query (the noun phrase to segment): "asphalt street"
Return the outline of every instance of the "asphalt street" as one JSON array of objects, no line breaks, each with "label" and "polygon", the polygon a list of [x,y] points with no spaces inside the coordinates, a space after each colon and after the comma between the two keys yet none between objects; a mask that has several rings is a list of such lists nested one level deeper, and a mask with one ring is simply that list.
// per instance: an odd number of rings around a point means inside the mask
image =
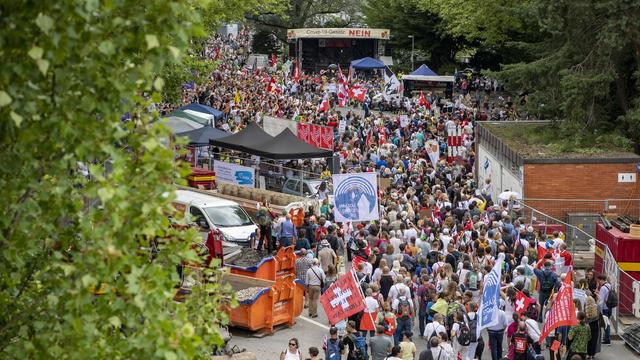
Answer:
[{"label": "asphalt street", "polygon": [[[290,328],[285,326],[277,329],[273,334],[258,338],[253,336],[251,332],[239,329],[231,329],[233,337],[230,344],[254,352],[259,360],[278,360],[280,354],[287,346],[289,339],[294,337],[299,340],[301,350],[306,359],[308,355],[308,348],[312,346],[321,348],[323,335],[328,335],[328,322],[321,305],[318,305],[319,316],[311,320],[308,316],[307,309],[304,309],[302,315],[298,317],[295,325]],[[620,341],[613,341],[611,346],[603,345],[601,353],[597,354],[595,358],[599,360],[619,360],[640,358],[636,353]],[[426,340],[414,337],[414,342],[417,348],[418,354],[426,347]],[[490,353],[486,345],[482,359],[491,359]],[[546,359],[550,358],[547,350],[543,350]],[[414,325],[414,333],[418,334],[417,325]],[[485,343],[489,341],[485,333]],[[506,346],[502,354],[506,354]]]}]

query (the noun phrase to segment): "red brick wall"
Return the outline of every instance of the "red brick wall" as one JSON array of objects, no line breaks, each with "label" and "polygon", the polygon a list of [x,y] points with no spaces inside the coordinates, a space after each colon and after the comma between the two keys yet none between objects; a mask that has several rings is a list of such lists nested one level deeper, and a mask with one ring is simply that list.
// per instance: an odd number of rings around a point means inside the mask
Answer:
[{"label": "red brick wall", "polygon": [[[630,183],[618,183],[618,173],[636,173],[636,163],[607,163],[603,164],[524,164],[524,199],[560,199],[583,200],[632,199],[640,199],[640,182]],[[589,212],[602,213],[605,209],[602,201],[526,201],[528,205],[557,218],[564,221],[566,213],[577,212]],[[631,202],[623,201],[617,201],[615,210],[611,208],[610,212],[625,213],[636,216],[640,216],[640,201]]]}]

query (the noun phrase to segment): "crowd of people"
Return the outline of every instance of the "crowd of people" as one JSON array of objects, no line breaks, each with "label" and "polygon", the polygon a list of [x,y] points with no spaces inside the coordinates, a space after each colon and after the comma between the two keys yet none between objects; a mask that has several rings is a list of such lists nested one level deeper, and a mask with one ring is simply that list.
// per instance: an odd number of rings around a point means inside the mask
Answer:
[{"label": "crowd of people", "polygon": [[[265,115],[335,126],[334,152],[340,155],[341,172],[375,172],[389,181],[378,191],[380,221],[354,224],[336,223],[326,188],[321,191],[320,215],[311,208],[297,227],[289,214],[277,217],[265,207],[258,212],[259,232],[254,246],[270,250],[283,246],[295,246],[300,255],[295,265],[297,278],[306,283],[305,304],[310,318],[319,317],[318,298],[357,259],[353,272],[364,295],[365,310],[331,326],[325,340],[303,351],[297,338],[291,339],[279,359],[421,359],[481,359],[486,343],[493,359],[531,359],[547,348],[552,359],[590,359],[610,340],[607,322],[613,306],[606,276],[595,277],[591,271],[583,277],[572,270],[573,261],[560,233],[547,234],[527,226],[516,201],[493,199],[490,179],[478,184],[473,174],[475,160],[473,127],[476,121],[486,119],[486,112],[505,111],[513,103],[479,94],[480,89],[457,88],[450,100],[434,93],[423,94],[427,104],[421,104],[419,96],[379,106],[394,113],[371,111],[371,100],[383,90],[384,80],[380,77],[356,81],[369,90],[364,103],[350,102],[363,110],[339,108],[336,94],[330,94],[331,104],[329,111],[316,111],[326,92],[326,74],[308,74],[295,81],[290,66],[282,66],[280,70],[257,69],[246,61],[250,52],[250,35],[243,33],[236,37],[212,37],[205,51],[206,57],[222,60],[206,84],[185,88],[184,103],[201,102],[222,110],[225,116],[220,128],[234,133],[251,122],[260,123]],[[569,272],[574,286],[587,295],[576,301],[578,325],[559,328],[540,343],[540,323],[544,321],[564,278]],[[475,337],[484,277],[499,258],[503,260],[499,322]],[[462,129],[462,145],[456,159],[447,159],[447,132],[453,128]],[[425,144],[433,140],[437,142],[441,156],[431,162]],[[515,311],[518,291],[533,299],[523,311]],[[497,90],[497,83],[474,84],[488,92]],[[550,250],[542,258],[538,258],[538,243]],[[427,349],[418,353],[415,342],[424,342]],[[313,166],[301,160],[289,166]],[[320,160],[315,164],[326,173],[326,164]],[[347,122],[344,131],[338,131],[338,122]],[[409,121],[400,121],[405,114]]]}]

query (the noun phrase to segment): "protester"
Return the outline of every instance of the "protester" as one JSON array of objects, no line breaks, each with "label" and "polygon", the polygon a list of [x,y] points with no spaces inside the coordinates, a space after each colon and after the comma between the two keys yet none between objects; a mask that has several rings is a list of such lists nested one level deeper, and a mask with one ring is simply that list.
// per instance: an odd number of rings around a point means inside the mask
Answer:
[{"label": "protester", "polygon": [[344,351],[344,345],[338,336],[338,329],[335,327],[331,327],[329,330],[329,338],[325,340],[324,350],[325,356],[325,360],[340,360]]},{"label": "protester", "polygon": [[297,338],[291,338],[288,343],[288,348],[285,349],[280,355],[280,360],[303,360],[303,357],[301,352],[299,349],[299,343]]},{"label": "protester", "polygon": [[413,333],[410,331],[404,331],[402,340],[399,344],[401,350],[402,356],[402,360],[414,360],[417,350],[415,345],[412,340]]},{"label": "protester", "polygon": [[375,336],[370,338],[369,344],[369,348],[372,360],[382,360],[386,359],[389,354],[394,346],[393,341],[389,336],[385,335],[385,328],[381,325],[376,325],[376,332]]},{"label": "protester", "polygon": [[321,267],[318,259],[314,259],[313,262],[312,267],[307,270],[306,279],[307,289],[309,297],[308,304],[309,317],[313,318],[318,317],[317,306],[321,290],[324,284],[325,278],[325,274]]},{"label": "protester", "polygon": [[568,334],[568,338],[571,342],[569,347],[568,352],[567,358],[572,358],[573,355],[578,355],[584,360],[587,358],[587,351],[588,343],[591,337],[590,328],[586,322],[586,317],[584,312],[578,312],[577,317],[578,325],[572,326]]}]

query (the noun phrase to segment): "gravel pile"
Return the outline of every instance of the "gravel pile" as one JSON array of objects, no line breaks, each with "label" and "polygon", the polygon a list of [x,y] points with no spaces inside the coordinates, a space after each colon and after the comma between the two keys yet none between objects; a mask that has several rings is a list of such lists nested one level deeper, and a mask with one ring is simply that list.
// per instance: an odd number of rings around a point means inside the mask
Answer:
[{"label": "gravel pile", "polygon": [[252,249],[243,249],[241,253],[237,256],[227,262],[229,264],[244,267],[249,267],[257,265],[262,259],[272,255],[267,251],[259,251]]},{"label": "gravel pile", "polygon": [[264,289],[265,288],[259,287],[251,287],[243,289],[242,289],[236,292],[236,299],[239,301],[243,301],[248,300],[252,298],[258,293]]}]

